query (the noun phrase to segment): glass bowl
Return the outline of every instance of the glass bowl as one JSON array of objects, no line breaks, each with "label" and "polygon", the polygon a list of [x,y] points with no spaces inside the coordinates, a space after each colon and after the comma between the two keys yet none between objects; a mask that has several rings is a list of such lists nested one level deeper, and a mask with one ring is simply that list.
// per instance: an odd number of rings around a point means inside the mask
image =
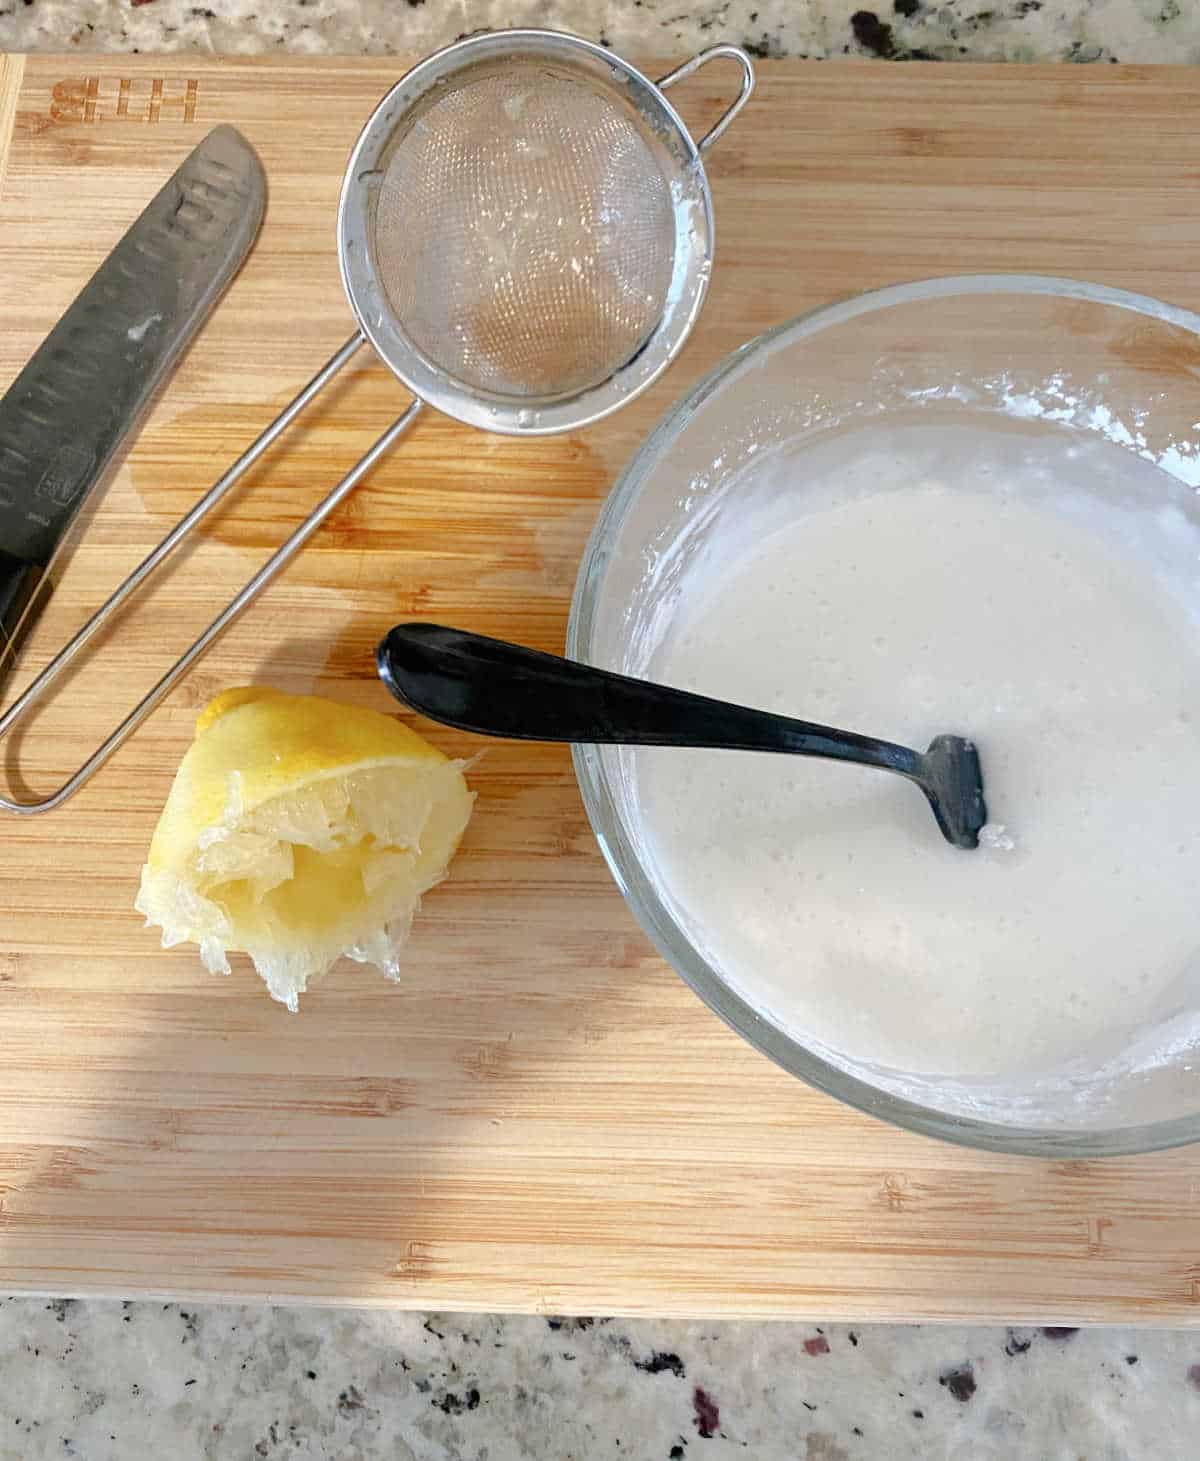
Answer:
[{"label": "glass bowl", "polygon": [[[624,673],[645,673],[646,646],[667,631],[672,591],[695,545],[737,504],[732,486],[756,454],[798,448],[839,427],[918,420],[931,409],[967,423],[983,412],[1098,436],[1162,468],[1163,498],[1195,515],[1200,491],[1200,317],[1146,297],[1065,279],[1013,275],[951,277],[897,286],[832,304],[760,336],[727,358],[671,409],[628,465],[606,501],[583,558],[572,604],[567,654]],[[810,1048],[750,1003],[698,952],[664,896],[642,846],[624,748],[580,746],[574,750],[576,772],[594,834],[631,909],[662,954],[711,1008],[761,1051],[816,1088],[902,1127],[980,1148],[1058,1158],[1082,1158],[1156,1150],[1200,1138],[1200,1013],[1168,1057],[1118,1060],[1054,1091],[1013,1087],[992,1094],[984,1107],[954,1082],[916,1076],[902,1080]]]}]

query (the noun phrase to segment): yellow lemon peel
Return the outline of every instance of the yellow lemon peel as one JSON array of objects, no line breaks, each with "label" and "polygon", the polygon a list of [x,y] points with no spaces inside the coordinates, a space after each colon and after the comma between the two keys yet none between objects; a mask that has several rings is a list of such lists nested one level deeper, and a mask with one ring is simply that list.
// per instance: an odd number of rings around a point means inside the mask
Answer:
[{"label": "yellow lemon peel", "polygon": [[154,834],[135,907],[162,930],[164,948],[192,941],[210,971],[229,972],[228,952],[246,952],[274,997],[296,1011],[300,994],[342,956],[376,965],[389,979],[399,978],[399,954],[422,894],[444,877],[470,817],[473,801],[461,768],[399,720],[370,709],[253,686],[225,690],[199,714],[194,741],[182,760]]}]

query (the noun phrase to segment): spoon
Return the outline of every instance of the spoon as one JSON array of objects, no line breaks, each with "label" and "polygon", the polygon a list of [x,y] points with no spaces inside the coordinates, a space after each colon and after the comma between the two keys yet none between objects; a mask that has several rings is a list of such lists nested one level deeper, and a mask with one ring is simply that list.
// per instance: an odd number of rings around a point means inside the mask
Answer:
[{"label": "spoon", "polygon": [[920,786],[946,839],[957,848],[974,849],[987,818],[979,756],[972,741],[953,735],[937,735],[924,753],[882,740],[741,706],[614,673],[502,641],[434,624],[408,623],[393,628],[377,648],[377,668],[394,697],[433,720],[482,735],[541,741],[672,746],[788,753],[848,761],[897,773]]}]

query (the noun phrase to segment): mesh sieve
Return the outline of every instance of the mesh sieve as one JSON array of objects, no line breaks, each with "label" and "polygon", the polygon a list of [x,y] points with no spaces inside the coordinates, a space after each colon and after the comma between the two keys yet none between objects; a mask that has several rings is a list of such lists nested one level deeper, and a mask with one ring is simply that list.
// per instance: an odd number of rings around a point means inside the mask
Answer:
[{"label": "mesh sieve", "polygon": [[619,95],[566,68],[519,62],[475,67],[433,95],[392,137],[370,231],[380,282],[399,325],[417,349],[466,388],[515,397],[551,397],[578,392],[613,374],[638,352],[663,316],[674,269],[675,225],[670,185],[664,173],[665,152],[642,116]]},{"label": "mesh sieve", "polygon": [[[339,256],[348,296],[366,339],[419,398],[458,419],[494,430],[540,435],[587,424],[615,409],[650,384],[675,356],[691,328],[706,292],[714,240],[711,201],[701,155],[743,105],[754,82],[747,58],[735,47],[714,47],[656,84],[604,48],[560,33],[528,30],[476,35],[420,63],[385,97],[359,138],[346,175],[339,211]],[[708,135],[694,143],[663,90],[718,55],[738,61],[743,89]]]}]

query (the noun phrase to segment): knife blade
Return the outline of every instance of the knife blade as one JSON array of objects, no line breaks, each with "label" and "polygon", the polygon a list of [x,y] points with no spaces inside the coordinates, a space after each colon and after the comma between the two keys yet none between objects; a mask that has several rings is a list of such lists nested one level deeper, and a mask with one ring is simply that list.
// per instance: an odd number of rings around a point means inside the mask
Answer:
[{"label": "knife blade", "polygon": [[96,271],[0,401],[0,681],[11,666],[18,646],[46,601],[51,587],[50,568],[64,538],[142,417],[150,401],[236,273],[256,238],[266,205],[266,179],[254,149],[235,128],[220,125],[193,150]]}]

